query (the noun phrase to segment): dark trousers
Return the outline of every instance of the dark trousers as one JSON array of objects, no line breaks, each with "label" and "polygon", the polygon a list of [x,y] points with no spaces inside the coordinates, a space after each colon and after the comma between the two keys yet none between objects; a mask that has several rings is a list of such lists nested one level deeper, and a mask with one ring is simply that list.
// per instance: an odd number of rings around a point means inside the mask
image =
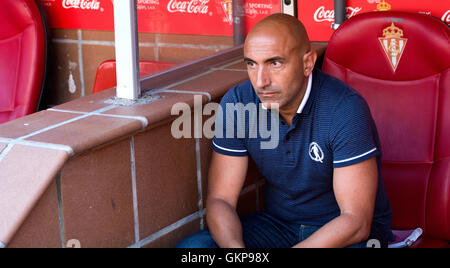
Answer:
[{"label": "dark trousers", "polygon": [[[243,230],[243,237],[246,248],[289,248],[297,244],[306,239],[322,226],[301,225],[283,222],[264,212],[259,211],[252,214],[241,219]],[[178,243],[177,248],[216,248],[218,247],[208,230],[204,230],[190,236]],[[366,248],[367,244],[367,240],[349,247],[353,248]]]}]

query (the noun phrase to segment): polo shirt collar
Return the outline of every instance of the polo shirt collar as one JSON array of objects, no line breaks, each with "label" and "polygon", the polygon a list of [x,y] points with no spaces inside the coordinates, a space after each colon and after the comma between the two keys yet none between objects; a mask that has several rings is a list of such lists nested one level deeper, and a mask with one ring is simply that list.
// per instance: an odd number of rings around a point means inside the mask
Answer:
[{"label": "polo shirt collar", "polygon": [[313,77],[313,73],[311,73],[308,79],[308,83],[306,91],[301,103],[297,111],[297,114],[302,114],[305,107],[307,103],[310,96],[311,91],[312,87]]}]

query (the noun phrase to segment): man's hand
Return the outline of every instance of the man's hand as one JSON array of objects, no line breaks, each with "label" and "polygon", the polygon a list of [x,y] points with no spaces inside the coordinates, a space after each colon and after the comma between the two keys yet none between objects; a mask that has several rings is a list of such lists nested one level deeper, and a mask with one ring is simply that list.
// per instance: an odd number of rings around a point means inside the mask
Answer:
[{"label": "man's hand", "polygon": [[378,172],[376,158],[372,158],[357,164],[345,167],[334,169],[333,182],[333,186],[336,199],[341,211],[341,215],[326,224],[307,239],[294,247],[344,247],[359,243],[368,238],[370,232],[371,224],[374,212],[378,181]]},{"label": "man's hand", "polygon": [[242,227],[238,214],[237,216],[236,208],[239,197],[246,178],[248,163],[248,157],[238,157],[228,156],[213,152],[209,173],[208,186],[207,203],[206,207],[207,211],[207,221],[209,230],[212,236],[219,247],[237,248],[241,247],[245,247],[242,236]]}]

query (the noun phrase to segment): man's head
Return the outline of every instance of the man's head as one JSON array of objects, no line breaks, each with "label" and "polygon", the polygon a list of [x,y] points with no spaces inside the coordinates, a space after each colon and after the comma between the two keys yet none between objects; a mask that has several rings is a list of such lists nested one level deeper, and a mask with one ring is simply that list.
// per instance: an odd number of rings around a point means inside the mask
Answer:
[{"label": "man's head", "polygon": [[245,42],[244,51],[245,60],[247,64],[249,76],[256,93],[262,102],[270,109],[271,103],[277,103],[280,108],[280,112],[296,112],[306,89],[307,83],[307,79],[313,70],[316,59],[316,53],[312,51],[309,39],[306,30],[302,23],[295,18],[291,16],[283,14],[275,14],[267,17],[254,26],[248,35]]}]

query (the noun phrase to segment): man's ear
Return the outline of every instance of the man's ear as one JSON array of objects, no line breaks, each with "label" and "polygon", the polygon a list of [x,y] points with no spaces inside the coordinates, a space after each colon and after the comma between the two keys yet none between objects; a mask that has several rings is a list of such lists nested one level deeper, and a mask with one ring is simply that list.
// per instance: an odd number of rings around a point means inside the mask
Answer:
[{"label": "man's ear", "polygon": [[309,77],[313,70],[317,59],[317,54],[315,50],[313,49],[310,50],[310,51],[304,54],[303,59],[303,65],[304,69],[303,69],[305,77]]}]

